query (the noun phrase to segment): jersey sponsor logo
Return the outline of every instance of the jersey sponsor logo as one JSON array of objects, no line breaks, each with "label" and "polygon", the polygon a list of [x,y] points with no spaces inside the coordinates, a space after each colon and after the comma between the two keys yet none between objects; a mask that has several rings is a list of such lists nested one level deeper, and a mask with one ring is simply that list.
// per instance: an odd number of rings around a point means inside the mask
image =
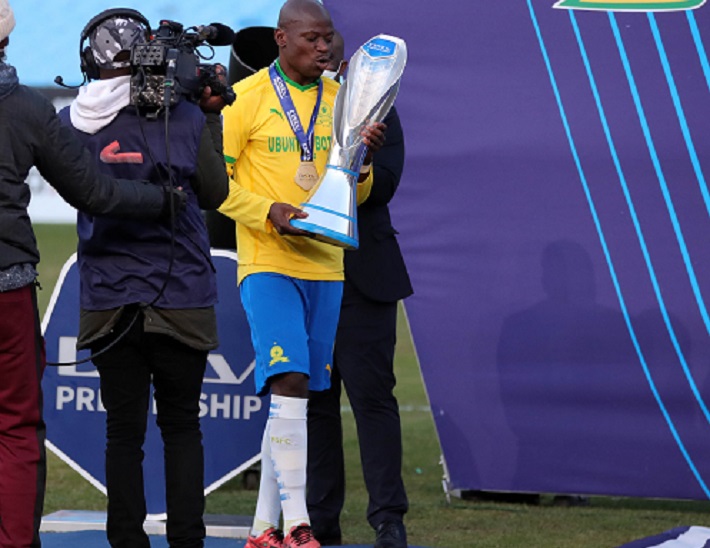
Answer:
[{"label": "jersey sponsor logo", "polygon": [[269,112],[278,115],[281,120],[284,120],[284,117],[281,111],[275,108],[271,108],[269,111]]},{"label": "jersey sponsor logo", "polygon": [[614,11],[662,11],[687,10],[696,9],[704,4],[707,0],[559,0],[553,7],[557,8]]},{"label": "jersey sponsor logo", "polygon": [[287,137],[282,136],[280,137],[268,137],[268,144],[269,152],[275,153],[300,151],[300,146],[297,139],[291,136]]},{"label": "jersey sponsor logo", "polygon": [[116,139],[101,150],[100,157],[101,161],[108,164],[143,164],[143,155],[139,152],[119,152],[121,148],[119,143]]},{"label": "jersey sponsor logo", "polygon": [[331,142],[332,138],[329,134],[329,136],[315,136],[315,151],[329,151],[331,147]]},{"label": "jersey sponsor logo", "polygon": [[[300,146],[297,139],[291,136],[268,137],[268,148],[270,153],[285,153],[300,152]],[[316,135],[314,138],[314,149],[316,152],[321,151],[329,151],[331,146],[331,136],[320,136]],[[314,158],[318,156],[315,154]]]}]

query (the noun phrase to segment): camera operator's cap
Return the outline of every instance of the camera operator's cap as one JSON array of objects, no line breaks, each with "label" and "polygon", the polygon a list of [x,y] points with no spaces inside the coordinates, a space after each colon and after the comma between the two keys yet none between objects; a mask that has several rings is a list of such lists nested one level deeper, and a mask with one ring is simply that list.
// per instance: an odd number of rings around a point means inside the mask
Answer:
[{"label": "camera operator's cap", "polygon": [[115,57],[122,51],[130,51],[134,45],[145,42],[148,29],[140,22],[132,18],[124,16],[117,16],[103,21],[94,29],[89,38],[90,45],[97,67],[105,69],[116,69],[130,66],[130,59],[119,61],[114,61]]},{"label": "camera operator's cap", "polygon": [[0,41],[1,41],[8,37],[14,28],[15,26],[15,20],[12,8],[11,8],[8,0],[0,0]]}]

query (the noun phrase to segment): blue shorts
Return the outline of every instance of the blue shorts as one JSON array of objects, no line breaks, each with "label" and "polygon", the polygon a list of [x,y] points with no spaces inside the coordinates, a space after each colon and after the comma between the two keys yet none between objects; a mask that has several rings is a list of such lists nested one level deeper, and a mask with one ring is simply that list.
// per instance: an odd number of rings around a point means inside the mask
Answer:
[{"label": "blue shorts", "polygon": [[338,281],[311,281],[298,279],[275,273],[256,273],[246,277],[240,284],[241,301],[250,325],[252,341],[256,356],[255,381],[257,395],[268,394],[270,378],[279,374],[297,372],[309,376],[309,390],[320,391],[329,389],[333,350],[342,299],[343,283]]}]

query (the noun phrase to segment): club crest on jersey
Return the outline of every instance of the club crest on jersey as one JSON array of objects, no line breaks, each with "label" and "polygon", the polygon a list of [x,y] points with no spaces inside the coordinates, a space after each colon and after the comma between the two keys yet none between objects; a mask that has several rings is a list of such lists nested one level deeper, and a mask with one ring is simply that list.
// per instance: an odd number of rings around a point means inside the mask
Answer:
[{"label": "club crest on jersey", "polygon": [[318,117],[317,115],[316,125],[322,125],[331,127],[333,124],[333,119],[332,108],[326,104],[322,104],[319,110]]},{"label": "club crest on jersey", "polygon": [[554,8],[560,8],[584,10],[625,11],[631,12],[636,11],[640,12],[661,11],[675,11],[696,9],[704,4],[707,0],[560,0],[554,4]]}]

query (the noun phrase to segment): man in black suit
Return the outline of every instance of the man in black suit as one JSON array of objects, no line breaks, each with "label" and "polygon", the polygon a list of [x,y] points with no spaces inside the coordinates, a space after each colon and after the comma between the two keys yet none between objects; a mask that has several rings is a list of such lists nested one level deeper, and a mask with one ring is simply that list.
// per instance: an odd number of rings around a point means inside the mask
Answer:
[{"label": "man in black suit", "polygon": [[[409,506],[401,475],[402,459],[401,427],[398,404],[393,392],[396,381],[393,369],[398,301],[412,294],[412,288],[391,221],[388,205],[395,193],[401,178],[405,154],[403,133],[397,111],[393,108],[383,122],[387,125],[385,145],[373,156],[374,182],[370,196],[358,209],[359,249],[345,252],[345,284],[335,348],[330,390],[310,395],[308,414],[308,446],[307,503],[315,536],[322,545],[339,545],[342,541],[339,519],[345,496],[345,480],[340,407],[341,379],[351,404],[357,426],[363,472],[369,499],[367,518],[376,532],[375,548],[403,548],[407,546],[403,517]],[[343,50],[342,39],[337,34],[332,45],[334,70],[342,69]]]}]

